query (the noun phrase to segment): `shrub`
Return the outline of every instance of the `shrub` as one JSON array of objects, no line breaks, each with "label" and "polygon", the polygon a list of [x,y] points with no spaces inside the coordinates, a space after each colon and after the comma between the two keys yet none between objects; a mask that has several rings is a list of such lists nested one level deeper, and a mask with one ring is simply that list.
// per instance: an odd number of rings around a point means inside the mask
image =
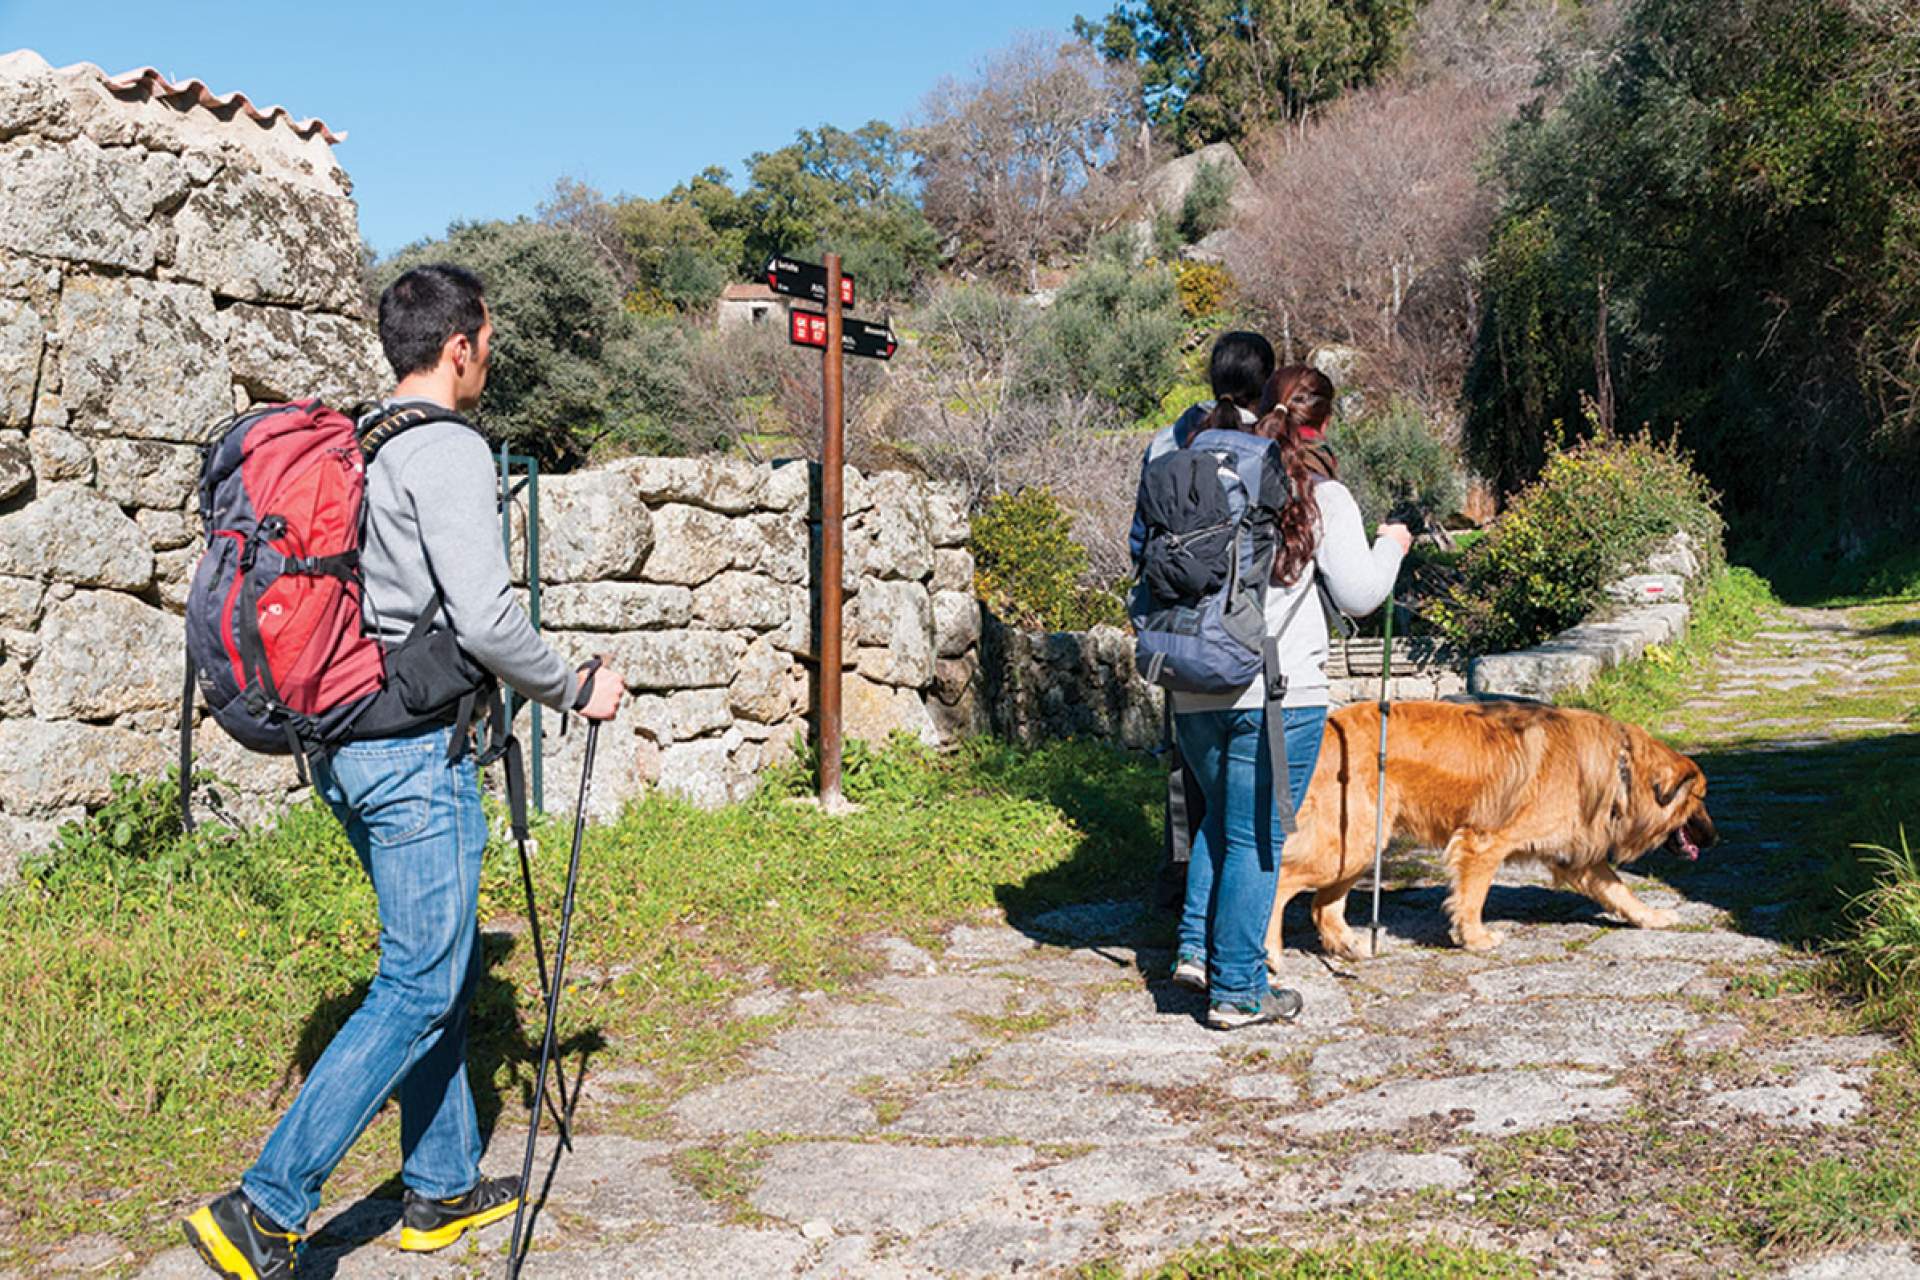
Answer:
[{"label": "shrub", "polygon": [[1855,845],[1875,875],[1873,886],[1853,900],[1850,909],[1852,928],[1835,946],[1835,959],[1841,981],[1860,995],[1865,1015],[1871,1024],[1895,1028],[1910,1044],[1920,1040],[1920,853],[1910,844],[1904,827],[1899,831],[1898,848],[1876,845]]},{"label": "shrub", "polygon": [[1178,227],[1180,235],[1185,243],[1191,244],[1228,225],[1231,219],[1231,200],[1235,185],[1233,176],[1225,165],[1207,162],[1198,165],[1180,211]]},{"label": "shrub", "polygon": [[1395,398],[1379,413],[1353,421],[1338,420],[1328,435],[1338,459],[1340,478],[1352,492],[1368,522],[1384,521],[1397,506],[1410,503],[1437,521],[1458,512],[1466,494],[1464,480],[1452,449],[1429,428],[1417,405],[1407,399]]},{"label": "shrub", "polygon": [[1490,531],[1462,559],[1462,577],[1429,612],[1444,630],[1476,652],[1528,646],[1585,617],[1599,603],[1605,583],[1632,569],[1661,542],[1680,530],[1691,535],[1707,573],[1716,572],[1724,558],[1717,497],[1678,447],[1640,436],[1601,435],[1570,449],[1551,448],[1540,479],[1516,496]]},{"label": "shrub", "polygon": [[1235,292],[1235,283],[1231,272],[1222,264],[1196,261],[1183,261],[1173,267],[1178,295],[1182,311],[1193,320],[1218,315],[1226,310]]},{"label": "shrub", "polygon": [[995,613],[1012,624],[1029,629],[1082,630],[1099,623],[1124,623],[1124,610],[1117,595],[1082,586],[1088,562],[1087,550],[1071,538],[1069,517],[1049,488],[1037,487],[992,498],[973,521],[971,547],[976,563],[975,587],[979,596]]},{"label": "shrub", "polygon": [[1055,393],[1093,394],[1135,419],[1153,411],[1178,374],[1179,348],[1186,329],[1172,272],[1163,267],[1138,268],[1105,259],[1085,265],[1063,287],[1030,336],[1031,348],[1018,392],[1031,397]]}]

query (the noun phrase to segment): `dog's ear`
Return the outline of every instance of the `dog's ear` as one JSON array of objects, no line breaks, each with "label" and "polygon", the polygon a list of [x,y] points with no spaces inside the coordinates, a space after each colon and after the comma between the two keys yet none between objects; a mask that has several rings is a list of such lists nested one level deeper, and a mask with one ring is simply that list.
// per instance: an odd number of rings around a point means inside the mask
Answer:
[{"label": "dog's ear", "polygon": [[1698,767],[1683,757],[1676,757],[1663,776],[1656,776],[1653,785],[1653,792],[1656,805],[1664,810],[1683,792],[1689,789],[1701,776]]}]

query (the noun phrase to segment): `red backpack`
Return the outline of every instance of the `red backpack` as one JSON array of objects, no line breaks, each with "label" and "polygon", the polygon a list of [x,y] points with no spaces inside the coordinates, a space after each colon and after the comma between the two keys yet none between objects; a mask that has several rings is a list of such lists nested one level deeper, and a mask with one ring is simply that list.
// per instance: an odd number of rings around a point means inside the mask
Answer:
[{"label": "red backpack", "polygon": [[309,753],[361,737],[388,736],[434,722],[458,723],[456,755],[476,702],[492,678],[457,647],[450,632],[432,627],[442,610],[436,594],[403,644],[387,647],[363,629],[360,561],[366,469],[378,448],[402,431],[434,421],[467,422],[447,410],[410,405],[370,420],[367,431],[316,399],[261,407],[230,419],[205,451],[198,498],[207,547],[193,574],[186,607],[187,679],[181,713],[181,795],[184,814],[190,777],[192,712],[195,684],[220,726],[251,751],[292,755],[304,785]]}]

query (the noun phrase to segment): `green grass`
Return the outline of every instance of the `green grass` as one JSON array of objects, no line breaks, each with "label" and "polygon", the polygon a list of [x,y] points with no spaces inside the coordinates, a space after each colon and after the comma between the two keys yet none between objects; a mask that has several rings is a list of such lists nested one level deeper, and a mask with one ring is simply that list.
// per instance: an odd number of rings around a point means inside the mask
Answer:
[{"label": "green grass", "polygon": [[1177,383],[1164,394],[1157,409],[1139,418],[1127,429],[1127,433],[1151,433],[1172,425],[1189,407],[1212,399],[1211,389],[1205,381],[1182,381]]},{"label": "green grass", "polygon": [[1791,558],[1777,554],[1768,557],[1770,576],[1782,598],[1796,605],[1834,607],[1880,602],[1908,602],[1920,600],[1920,545],[1909,535],[1889,534],[1845,558],[1801,555]]},{"label": "green grass", "polygon": [[1749,569],[1736,566],[1725,569],[1710,582],[1693,606],[1686,635],[1674,645],[1652,645],[1640,660],[1606,671],[1588,688],[1562,700],[1565,705],[1594,709],[1652,730],[1679,703],[1699,689],[1702,676],[1718,651],[1728,643],[1750,638],[1763,625],[1769,609],[1777,604],[1768,582]]},{"label": "green grass", "polygon": [[[148,784],[125,794],[0,897],[0,987],[8,992],[7,1034],[0,1037],[0,1201],[19,1216],[0,1230],[0,1268],[24,1245],[103,1229],[131,1242],[158,1240],[182,1205],[229,1184],[246,1165],[320,1049],[360,999],[377,959],[374,899],[335,822],[317,803],[294,808],[273,828],[244,834],[205,829],[186,839],[169,826],[171,784]],[[879,930],[921,935],[941,922],[996,908],[1018,915],[1055,903],[1124,893],[1145,886],[1158,863],[1158,788],[1153,764],[1099,745],[1061,744],[1029,752],[983,741],[947,757],[908,745],[849,752],[846,789],[862,810],[836,819],[787,798],[806,783],[798,767],[774,775],[751,803],[711,814],[659,796],[631,805],[619,821],[589,831],[559,1036],[571,1062],[644,1067],[657,1084],[612,1122],[639,1125],[678,1089],[709,1081],[779,1019],[729,1019],[724,1004],[759,982],[831,990],[872,963],[858,939]],[[471,1065],[483,1125],[523,1116],[540,1018],[516,861],[509,845],[488,850],[480,902],[487,971],[476,997]],[[551,931],[566,869],[567,826],[542,824],[536,872]],[[396,1163],[391,1107],[356,1151],[374,1182]]]},{"label": "green grass", "polygon": [[[1268,1246],[1230,1246],[1223,1249],[1196,1251],[1137,1275],[1138,1280],[1503,1280],[1537,1275],[1534,1264],[1514,1254],[1454,1244],[1436,1239],[1420,1243],[1392,1242],[1348,1243],[1325,1249],[1302,1249]],[[1111,1262],[1083,1266],[1078,1280],[1123,1280],[1127,1273]]]}]

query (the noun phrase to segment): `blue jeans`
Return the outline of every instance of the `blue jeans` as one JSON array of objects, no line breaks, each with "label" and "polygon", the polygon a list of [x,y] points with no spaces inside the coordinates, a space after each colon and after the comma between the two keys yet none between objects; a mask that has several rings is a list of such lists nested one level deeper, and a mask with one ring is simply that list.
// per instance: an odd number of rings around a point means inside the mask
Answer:
[{"label": "blue jeans", "polygon": [[[1195,834],[1178,943],[1179,954],[1207,958],[1210,1001],[1254,1004],[1268,991],[1264,943],[1278,877],[1282,839],[1269,762],[1264,709],[1181,713],[1175,716],[1175,732],[1183,755],[1205,795],[1205,818]],[[1287,708],[1283,713],[1291,801],[1296,809],[1302,801],[1319,752],[1327,711],[1326,707]]]},{"label": "blue jeans", "polygon": [[478,941],[477,897],[487,829],[471,751],[451,765],[446,759],[451,730],[443,727],[411,736],[352,743],[315,762],[314,787],[340,819],[377,895],[381,928],[379,966],[366,998],[332,1039],[241,1185],[251,1203],[290,1231],[300,1231],[319,1203],[321,1186],[389,1097],[399,1092],[404,1184],[421,1195],[444,1199],[462,1194],[478,1183],[482,1142],[466,1069],[469,1005],[483,964]]}]

